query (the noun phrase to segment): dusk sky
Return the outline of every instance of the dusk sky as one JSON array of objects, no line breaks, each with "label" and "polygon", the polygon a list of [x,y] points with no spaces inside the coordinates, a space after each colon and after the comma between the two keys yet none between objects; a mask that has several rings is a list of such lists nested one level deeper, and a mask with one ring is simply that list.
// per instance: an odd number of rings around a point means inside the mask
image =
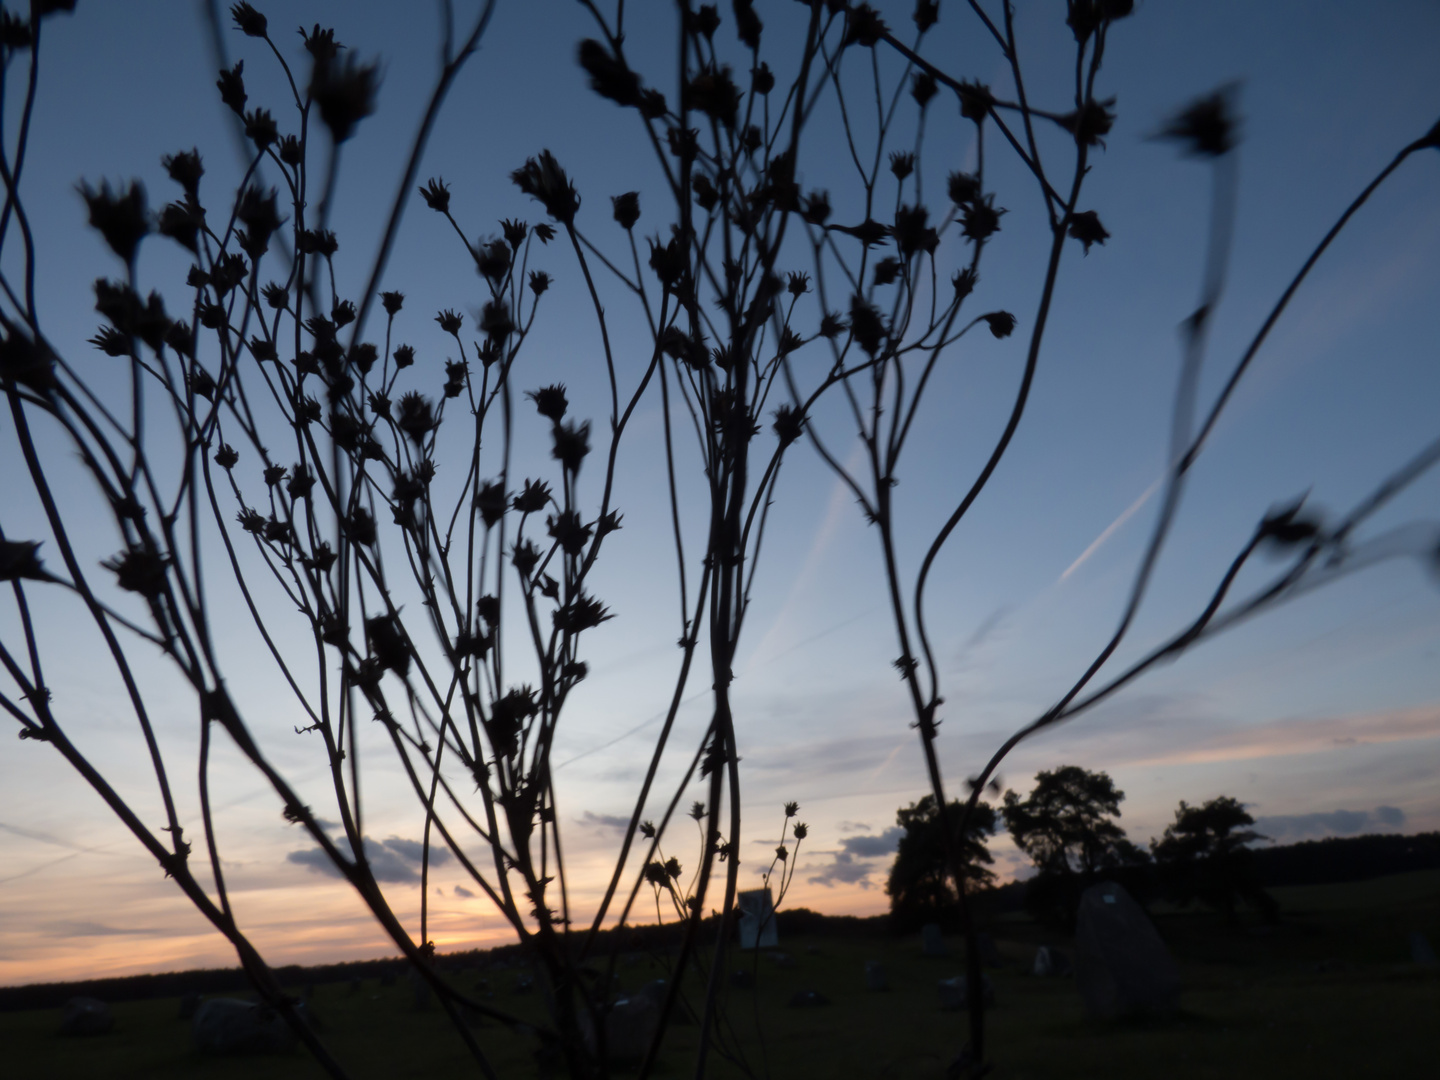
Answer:
[{"label": "dusk sky", "polygon": [[[954,794],[1013,730],[1045,712],[1112,633],[1157,508],[1184,320],[1198,298],[1209,210],[1210,168],[1153,136],[1188,101],[1232,82],[1242,119],[1236,239],[1199,392],[1208,404],[1295,271],[1343,210],[1396,153],[1440,119],[1440,6],[1420,0],[1374,4],[1218,1],[1142,4],[1112,31],[1099,84],[1119,115],[1085,187],[1111,238],[1088,252],[1068,244],[1031,403],[1009,454],[931,575],[928,609],[945,687],[939,750]],[[1399,527],[1393,557],[1260,616],[1160,667],[1087,715],[1022,744],[999,769],[1003,784],[1025,793],[1036,771],[1070,763],[1108,771],[1125,794],[1122,823],[1136,844],[1160,835],[1181,799],[1240,798],[1274,841],[1440,828],[1440,566],[1421,557],[1440,541],[1440,470],[1431,470],[1364,526],[1355,545]],[[1307,493],[1310,506],[1342,515],[1440,434],[1440,151],[1416,153],[1371,199],[1312,273],[1259,355],[1195,469],[1145,608],[1113,664],[1117,671],[1189,623],[1267,509]],[[908,703],[891,662],[897,653],[876,543],[853,499],[803,440],[785,461],[734,684],[746,827],[741,887],[758,885],[788,799],[811,828],[786,906],[860,915],[884,912],[896,812],[929,790]],[[100,389],[125,389],[120,366],[87,343],[97,325],[91,282],[122,270],[87,222],[77,182],[142,178],[154,209],[177,196],[160,156],[198,146],[213,190],[232,190],[240,168],[201,3],[81,1],[75,14],[48,19],[23,194],[40,253],[36,293],[49,340]],[[4,734],[0,756],[0,985],[234,964],[234,954],[52,748]],[[419,174],[451,183],[453,211],[471,237],[498,235],[500,218],[544,221],[543,210],[509,183],[509,172],[546,147],[565,165],[584,199],[577,224],[604,251],[623,251],[609,196],[640,190],[639,236],[666,231],[672,219],[639,119],[589,91],[574,50],[594,25],[577,2],[501,2],[480,49],[455,83]],[[595,590],[616,615],[582,645],[592,673],[569,702],[555,751],[574,904],[593,909],[674,683],[679,619],[657,397],[643,403],[621,453],[616,501],[625,518],[597,569]],[[997,140],[987,143],[987,184],[1008,211],[985,262],[975,310],[1014,311],[1015,335],[966,337],[934,378],[897,494],[907,574],[988,453],[1016,390],[1050,239],[1034,184]],[[380,106],[345,147],[333,216],[342,296],[358,293],[434,75],[441,4],[258,3],[288,60],[307,70],[295,25],[325,24],[359,57],[382,59]],[[227,743],[219,749],[214,800],[227,872],[241,921],[273,964],[386,956],[394,949],[347,886],[330,876],[262,778]],[[58,714],[77,743],[161,825],[142,741],[80,605],[30,589]],[[408,296],[396,325],[438,381],[448,342],[432,319],[440,308],[478,314],[482,286],[455,234],[415,196],[382,286]],[[558,243],[531,254],[556,280],[525,351],[521,386],[566,382],[575,414],[604,429],[608,407],[591,311],[572,253]],[[271,758],[327,820],[327,767],[238,604],[218,630],[232,689]],[[419,904],[414,848],[424,822],[396,764],[371,754],[366,825],[395,908],[413,931]],[[1065,112],[1074,49],[1060,1],[1017,4],[1017,29],[1032,102]],[[174,675],[144,647],[136,650],[187,822],[200,826],[194,786],[195,702]],[[508,942],[510,931],[450,858],[431,871],[431,935],[443,951]],[[948,3],[923,53],[950,73],[1011,93],[1008,70],[966,6]],[[0,423],[0,522],[8,539],[47,537],[7,409]],[[628,53],[673,98],[673,7],[656,0],[630,1]],[[927,126],[927,192],[939,206],[947,171],[974,167],[973,129],[942,94]],[[838,219],[857,218],[848,150],[820,113],[802,184],[831,189]],[[229,59],[244,58],[249,97],[294,129],[273,56],[222,17]],[[53,431],[45,442],[71,506],[96,506],[93,563],[119,547],[109,515]],[[153,237],[140,254],[139,281],[183,306],[186,253]],[[759,2],[770,63],[781,70],[803,28],[804,7]],[[632,300],[603,284],[630,383],[648,356]],[[674,779],[708,721],[709,670],[699,663],[679,725]],[[3,99],[6,147],[13,147],[25,63],[15,60]],[[816,418],[839,457],[857,463],[838,411]],[[990,843],[1002,878],[1024,872],[1026,862],[1002,833]],[[519,433],[521,458],[546,460],[540,423]],[[889,25],[911,37],[910,3],[878,3]],[[682,819],[666,852],[693,862],[696,842]],[[7,588],[0,641],[24,651]],[[1281,564],[1261,559],[1240,581],[1256,587]],[[225,566],[208,564],[224,609]],[[12,234],[2,269],[20,267]]]}]

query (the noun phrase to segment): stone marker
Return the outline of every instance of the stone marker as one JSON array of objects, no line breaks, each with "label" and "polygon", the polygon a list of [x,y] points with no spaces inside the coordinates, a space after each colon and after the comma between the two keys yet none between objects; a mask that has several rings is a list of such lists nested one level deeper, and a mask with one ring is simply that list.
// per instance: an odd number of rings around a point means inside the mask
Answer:
[{"label": "stone marker", "polygon": [[978,949],[982,965],[989,968],[999,968],[1004,966],[993,937],[988,931],[980,931],[976,936]]},{"label": "stone marker", "polygon": [[102,1001],[89,997],[77,996],[69,999],[62,1008],[59,1034],[66,1036],[88,1036],[105,1034],[114,1027],[114,1018],[108,1005]]},{"label": "stone marker", "polygon": [[789,1007],[799,1008],[818,1007],[830,1004],[829,998],[813,990],[799,990],[789,999]]},{"label": "stone marker", "polygon": [[[968,981],[964,974],[947,979],[940,980],[938,986],[941,1009],[949,1011],[958,1011],[968,1007]],[[982,999],[986,1006],[994,1006],[994,990],[989,976],[982,972]]]},{"label": "stone marker", "polygon": [[424,1011],[429,1008],[432,996],[431,984],[413,967],[406,971],[406,978],[412,990],[412,1001],[415,1011]]},{"label": "stone marker", "polygon": [[1046,946],[1040,946],[1037,951],[1032,971],[1035,976],[1042,977],[1064,976],[1071,974],[1071,965],[1068,957],[1060,950]]},{"label": "stone marker", "polygon": [[177,1018],[181,1020],[188,1020],[192,1018],[201,1001],[200,994],[193,992],[183,994],[180,1000],[178,1009]]},{"label": "stone marker", "polygon": [[778,945],[778,932],[771,894],[768,888],[738,892],[736,897],[739,919],[738,927],[740,948],[744,949],[773,948]]},{"label": "stone marker", "polygon": [[606,1015],[605,1026],[607,1057],[612,1061],[642,1061],[659,1026],[660,1008],[649,996],[636,995],[617,1000]]},{"label": "stone marker", "polygon": [[923,955],[933,957],[942,957],[946,955],[946,949],[940,926],[935,923],[927,923],[922,928],[922,949]]},{"label": "stone marker", "polygon": [[885,967],[879,961],[868,961],[865,965],[865,986],[868,991],[884,991],[889,989],[888,977]]},{"label": "stone marker", "polygon": [[201,1003],[194,1016],[192,1030],[195,1046],[200,1053],[213,1056],[232,1056],[289,1052],[298,1040],[281,1016],[268,1006],[237,999],[215,998]]},{"label": "stone marker", "polygon": [[651,1001],[659,1009],[663,1009],[668,991],[668,982],[662,978],[649,982],[639,990],[635,996],[643,997]]},{"label": "stone marker", "polygon": [[1087,1011],[1093,1018],[1108,1019],[1137,1014],[1168,1014],[1178,1009],[1180,982],[1177,967],[1149,917],[1121,885],[1106,882],[1086,889],[1081,898],[1077,917],[1075,977]]},{"label": "stone marker", "polygon": [[1440,960],[1424,933],[1418,930],[1410,932],[1409,940],[1412,962],[1423,967],[1433,968],[1440,965]]}]

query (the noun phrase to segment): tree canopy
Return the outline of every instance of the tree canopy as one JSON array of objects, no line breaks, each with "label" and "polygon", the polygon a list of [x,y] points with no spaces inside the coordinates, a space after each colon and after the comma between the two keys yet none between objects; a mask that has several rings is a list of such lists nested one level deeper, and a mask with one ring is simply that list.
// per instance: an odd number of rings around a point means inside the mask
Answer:
[{"label": "tree canopy", "polygon": [[1077,873],[1089,877],[1104,869],[1144,860],[1144,853],[1126,838],[1125,833],[1115,820],[1120,816],[1119,804],[1125,797],[1105,772],[1090,772],[1075,765],[1037,773],[1033,791],[1023,800],[1012,790],[1004,795],[1003,818],[1015,842],[1034,862],[1041,873]]},{"label": "tree canopy", "polygon": [[1237,902],[1242,900],[1258,908],[1267,919],[1274,919],[1279,911],[1274,900],[1261,886],[1248,844],[1263,838],[1251,828],[1256,822],[1240,802],[1231,796],[1219,796],[1197,807],[1181,801],[1162,839],[1151,843],[1166,894],[1179,903],[1200,902],[1223,913],[1230,921],[1235,919]]},{"label": "tree canopy", "polygon": [[[932,794],[926,794],[917,802],[897,811],[897,824],[905,830],[885,888],[891,900],[892,918],[899,930],[911,930],[927,922],[953,923],[959,910],[953,877],[948,873],[946,848],[937,802]],[[993,885],[996,876],[989,868],[993,861],[985,840],[997,830],[997,815],[993,807],[983,801],[977,805],[958,847],[965,875],[967,894]],[[958,801],[950,801],[948,817],[953,827],[958,827],[964,809]]]}]

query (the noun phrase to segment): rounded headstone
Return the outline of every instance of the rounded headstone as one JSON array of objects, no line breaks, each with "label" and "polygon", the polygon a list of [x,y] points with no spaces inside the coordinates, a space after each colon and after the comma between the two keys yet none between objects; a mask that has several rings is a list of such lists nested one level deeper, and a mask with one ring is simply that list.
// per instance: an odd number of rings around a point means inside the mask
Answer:
[{"label": "rounded headstone", "polygon": [[202,1002],[194,1016],[192,1030],[195,1046],[200,1053],[213,1056],[234,1056],[287,1052],[295,1046],[296,1036],[281,1016],[268,1006],[237,999],[217,998]]},{"label": "rounded headstone", "polygon": [[114,1018],[108,1005],[100,1000],[89,997],[77,996],[68,1000],[62,1009],[59,1033],[66,1036],[86,1036],[106,1034],[114,1027]]}]

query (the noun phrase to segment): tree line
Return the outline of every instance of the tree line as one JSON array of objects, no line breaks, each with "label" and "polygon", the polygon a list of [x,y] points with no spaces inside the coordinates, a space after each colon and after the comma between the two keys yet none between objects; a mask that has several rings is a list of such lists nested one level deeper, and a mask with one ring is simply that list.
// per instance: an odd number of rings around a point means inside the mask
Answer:
[{"label": "tree line", "polygon": [[[1025,797],[1007,789],[996,806],[981,800],[955,843],[965,864],[967,891],[982,892],[997,884],[987,840],[1003,826],[1036,868],[1024,887],[1024,908],[1034,919],[1072,931],[1081,893],[1099,880],[1117,881],[1144,901],[1163,900],[1183,905],[1200,904],[1237,923],[1245,906],[1269,923],[1278,919],[1279,907],[1264,884],[1312,883],[1338,873],[1345,879],[1431,865],[1440,848],[1425,837],[1371,837],[1329,841],[1269,851],[1251,847],[1264,837],[1254,829],[1255,819],[1238,799],[1224,794],[1197,805],[1181,800],[1162,836],[1151,840],[1147,850],[1129,840],[1118,821],[1125,796],[1107,773],[1068,765],[1037,773],[1032,791]],[[886,886],[895,928],[905,933],[930,921],[958,925],[958,898],[945,864],[945,840],[934,796],[929,794],[897,812],[897,824],[904,830]]]}]

